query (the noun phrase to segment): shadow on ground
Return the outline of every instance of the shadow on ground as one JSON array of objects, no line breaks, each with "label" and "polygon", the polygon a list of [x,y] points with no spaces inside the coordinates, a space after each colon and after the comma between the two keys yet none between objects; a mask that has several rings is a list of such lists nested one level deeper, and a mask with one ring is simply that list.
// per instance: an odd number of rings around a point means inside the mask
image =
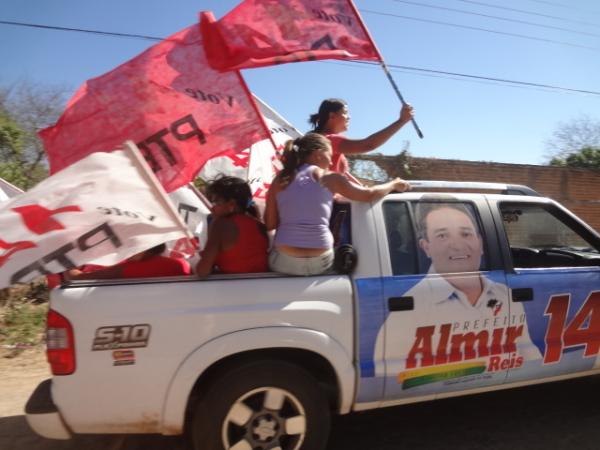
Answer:
[{"label": "shadow on ground", "polygon": [[146,436],[134,435],[123,436],[105,435],[78,435],[69,440],[55,440],[43,438],[34,433],[28,425],[24,416],[0,417],[0,449],[5,450],[188,450],[182,437],[170,437],[151,435]]},{"label": "shadow on ground", "polygon": [[[383,409],[334,418],[331,436],[327,450],[438,450],[512,450],[517,449],[538,450],[598,450],[600,446],[600,377],[582,379],[438,401]],[[5,450],[187,450],[184,438],[157,436],[104,436],[80,435],[66,441],[49,440],[38,437],[28,426],[24,416],[0,417],[0,449]]]},{"label": "shadow on ground", "polygon": [[404,449],[419,450],[472,450],[512,450],[516,449],[537,450],[599,450],[600,443],[600,376],[508,390],[390,408],[344,416],[335,418],[329,443],[328,450],[400,450]]}]

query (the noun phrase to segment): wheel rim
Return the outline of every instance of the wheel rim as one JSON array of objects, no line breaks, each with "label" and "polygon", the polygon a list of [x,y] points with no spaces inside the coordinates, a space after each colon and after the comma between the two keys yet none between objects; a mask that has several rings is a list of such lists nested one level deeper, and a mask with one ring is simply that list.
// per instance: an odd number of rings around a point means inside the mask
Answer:
[{"label": "wheel rim", "polygon": [[253,390],[238,398],[229,410],[222,427],[222,441],[226,450],[299,450],[304,440],[306,432],[306,420],[304,408],[294,395],[283,389],[272,387],[262,387]]}]

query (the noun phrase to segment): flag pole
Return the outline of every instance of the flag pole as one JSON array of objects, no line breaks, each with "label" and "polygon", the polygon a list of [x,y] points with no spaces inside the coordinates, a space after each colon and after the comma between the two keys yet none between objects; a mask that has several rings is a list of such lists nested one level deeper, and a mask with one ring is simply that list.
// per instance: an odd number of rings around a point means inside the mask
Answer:
[{"label": "flag pole", "polygon": [[[382,57],[380,63],[382,68],[387,77],[396,93],[402,105],[405,105],[406,103],[388,68],[385,62]],[[411,121],[416,132],[419,138],[423,139],[423,134],[419,127],[414,118],[411,118]]]},{"label": "flag pole", "polygon": [[165,209],[167,213],[174,221],[184,233],[186,237],[190,239],[194,237],[191,231],[184,222],[172,203],[160,182],[152,171],[135,143],[128,139],[122,146],[128,156],[138,170],[140,174],[146,181],[154,194],[156,199]]},{"label": "flag pole", "polygon": [[[244,78],[242,76],[240,70],[235,70],[236,75],[246,94],[248,99],[256,114],[273,147],[276,153],[277,149],[277,146],[272,135],[271,131],[267,125],[252,94],[247,85]],[[252,157],[252,145],[249,150],[248,165],[246,173],[246,177],[249,181],[251,159]]]},{"label": "flag pole", "polygon": [[[383,70],[397,95],[402,105],[405,105],[406,103],[389,70],[386,64],[382,55],[376,45],[373,39],[365,25],[359,13],[352,0],[346,0],[357,18],[360,25],[367,37],[369,39],[379,58],[380,64]],[[423,139],[423,134],[421,131],[414,118],[411,118],[411,121],[416,132],[419,138]]]}]

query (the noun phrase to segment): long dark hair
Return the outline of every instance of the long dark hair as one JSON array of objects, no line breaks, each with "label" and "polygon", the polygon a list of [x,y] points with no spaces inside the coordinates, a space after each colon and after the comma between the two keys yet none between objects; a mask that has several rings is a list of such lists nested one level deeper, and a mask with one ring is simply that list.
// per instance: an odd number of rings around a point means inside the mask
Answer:
[{"label": "long dark hair", "polygon": [[245,212],[258,219],[259,217],[258,210],[252,199],[252,192],[247,182],[240,178],[231,176],[220,176],[208,183],[206,187],[206,194],[209,199],[216,197],[226,201],[230,200],[234,200],[241,211]]},{"label": "long dark hair", "polygon": [[310,155],[315,151],[328,149],[331,145],[330,140],[321,134],[311,132],[301,137],[286,142],[284,150],[281,159],[284,168],[277,174],[277,179],[285,185],[289,183],[294,178],[299,167],[304,164]]},{"label": "long dark hair", "polygon": [[321,104],[317,113],[310,115],[308,121],[313,127],[313,132],[321,133],[325,128],[331,112],[337,112],[347,106],[347,104],[344,100],[335,98],[331,98],[323,100]]}]

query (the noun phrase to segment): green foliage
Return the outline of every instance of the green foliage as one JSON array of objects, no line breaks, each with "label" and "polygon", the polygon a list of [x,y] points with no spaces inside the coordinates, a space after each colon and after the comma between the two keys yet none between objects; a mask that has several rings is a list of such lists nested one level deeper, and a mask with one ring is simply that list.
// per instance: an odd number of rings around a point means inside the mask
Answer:
[{"label": "green foliage", "polygon": [[23,146],[24,132],[10,117],[6,112],[0,111],[0,151],[3,157],[21,153]]},{"label": "green foliage", "polygon": [[0,177],[17,186],[22,187],[26,180],[23,168],[19,161],[23,151],[24,143],[24,132],[10,117],[7,113],[0,111]]},{"label": "green foliage", "polygon": [[580,151],[571,153],[563,157],[555,157],[550,161],[550,165],[555,166],[578,168],[587,168],[600,169],[600,147],[584,147]]},{"label": "green foliage", "polygon": [[48,310],[48,304],[49,292],[44,278],[41,277],[31,283],[0,289],[0,346],[7,346],[10,350],[9,356],[15,356],[25,348],[35,346],[43,342],[45,330],[46,315]]},{"label": "green foliage", "polygon": [[24,132],[6,112],[0,110],[0,155],[3,160],[7,160],[22,153],[24,142]]},{"label": "green foliage", "polygon": [[46,177],[48,173],[43,166],[27,164],[24,152],[26,139],[26,133],[6,112],[0,111],[0,177],[20,188],[26,189],[36,182]]},{"label": "green foliage", "polygon": [[14,303],[4,309],[0,316],[0,343],[11,346],[24,347],[33,346],[39,344],[43,341],[44,336],[46,316],[48,309],[48,304]]},{"label": "green foliage", "polygon": [[30,165],[21,160],[20,161],[5,163],[0,162],[0,177],[17,187],[25,191],[29,189],[43,180],[48,177],[48,170],[45,166],[35,165]]},{"label": "green foliage", "polygon": [[62,110],[69,90],[65,87],[45,85],[26,80],[7,86],[0,85],[0,177],[25,190],[47,177],[48,173],[46,157],[42,143],[37,134],[39,130],[48,126],[56,121]]}]

